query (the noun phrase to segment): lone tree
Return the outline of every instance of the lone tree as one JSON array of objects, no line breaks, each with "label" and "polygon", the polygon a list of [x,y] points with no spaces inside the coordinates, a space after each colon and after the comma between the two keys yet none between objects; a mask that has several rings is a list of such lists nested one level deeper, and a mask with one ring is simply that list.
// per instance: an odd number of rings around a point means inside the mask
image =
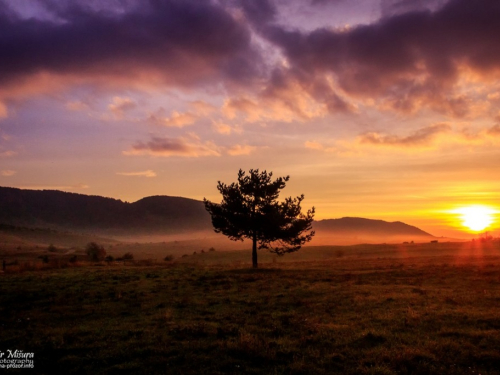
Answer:
[{"label": "lone tree", "polygon": [[217,187],[222,196],[222,202],[217,204],[204,199],[205,207],[211,216],[215,232],[222,233],[235,241],[246,238],[252,240],[252,261],[254,269],[258,267],[257,258],[257,249],[266,249],[280,256],[300,249],[302,245],[311,240],[315,233],[311,229],[315,211],[313,206],[305,215],[301,211],[301,205],[304,195],[294,198],[290,197],[281,202],[277,200],[282,189],[286,186],[289,176],[278,178],[272,182],[272,172],[268,173],[264,171],[259,173],[258,169],[250,169],[248,176],[241,168],[238,173],[238,182],[227,185],[219,181]]}]

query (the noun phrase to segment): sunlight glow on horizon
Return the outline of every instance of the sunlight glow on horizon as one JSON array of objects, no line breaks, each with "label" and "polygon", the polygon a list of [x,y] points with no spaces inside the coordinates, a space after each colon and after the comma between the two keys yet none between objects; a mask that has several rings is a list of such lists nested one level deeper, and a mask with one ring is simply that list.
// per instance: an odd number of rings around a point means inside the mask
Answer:
[{"label": "sunlight glow on horizon", "polygon": [[469,228],[470,231],[478,232],[483,230],[491,226],[495,220],[493,216],[499,212],[494,209],[486,206],[478,205],[472,205],[470,206],[462,207],[451,211],[452,213],[459,214],[462,226]]}]

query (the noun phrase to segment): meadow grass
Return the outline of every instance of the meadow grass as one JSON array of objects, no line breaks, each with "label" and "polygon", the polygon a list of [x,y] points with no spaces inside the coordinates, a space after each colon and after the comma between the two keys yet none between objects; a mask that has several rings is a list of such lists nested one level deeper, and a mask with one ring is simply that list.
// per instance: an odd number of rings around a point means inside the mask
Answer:
[{"label": "meadow grass", "polygon": [[150,267],[130,266],[92,266],[1,274],[0,279],[0,351],[16,349],[35,353],[35,373],[107,374],[118,373],[144,374],[422,374],[500,374],[500,257],[441,255],[399,258],[361,257],[340,256],[318,261],[293,261],[261,264],[261,268],[253,270],[245,263],[232,261],[217,265],[212,259],[223,256],[214,252]]}]

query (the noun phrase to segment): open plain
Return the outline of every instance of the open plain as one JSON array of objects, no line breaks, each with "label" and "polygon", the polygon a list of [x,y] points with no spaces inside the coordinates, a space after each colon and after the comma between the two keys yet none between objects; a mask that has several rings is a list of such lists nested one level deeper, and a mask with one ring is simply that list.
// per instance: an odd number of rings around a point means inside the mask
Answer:
[{"label": "open plain", "polygon": [[[461,243],[444,243],[307,247],[281,258],[261,253],[259,270],[250,269],[250,251],[199,251],[167,261],[162,259],[140,260],[139,254],[145,250],[154,253],[155,246],[148,244],[132,246],[136,260],[127,262],[104,262],[92,264],[82,260],[72,264],[52,261],[39,267],[27,266],[28,260],[10,265],[0,277],[0,347],[35,353],[35,369],[38,374],[68,373],[95,374],[127,373],[210,374],[488,374],[500,374],[500,244],[495,241]],[[2,255],[10,261],[16,256],[15,249]]]}]

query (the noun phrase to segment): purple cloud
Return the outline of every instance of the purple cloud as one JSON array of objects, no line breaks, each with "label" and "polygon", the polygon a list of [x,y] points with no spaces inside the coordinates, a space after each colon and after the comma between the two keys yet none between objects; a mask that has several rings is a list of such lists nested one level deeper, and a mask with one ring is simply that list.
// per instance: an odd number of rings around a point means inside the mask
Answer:
[{"label": "purple cloud", "polygon": [[500,2],[492,0],[471,1],[465,0],[452,0],[436,11],[425,10],[409,12],[383,19],[374,24],[359,26],[345,30],[319,29],[309,33],[293,30],[277,25],[269,25],[262,34],[282,49],[290,66],[286,73],[302,83],[303,87],[308,90],[320,101],[328,101],[315,93],[314,86],[309,86],[310,82],[325,82],[329,76],[333,76],[338,88],[332,88],[329,97],[340,91],[353,98],[373,98],[398,111],[411,112],[422,106],[430,107],[438,111],[461,117],[467,113],[467,100],[455,90],[464,69],[469,69],[482,78],[492,74],[497,78],[500,67],[500,46],[498,42],[500,35]]},{"label": "purple cloud", "polygon": [[58,7],[52,2],[45,1],[53,15],[54,20],[21,17],[7,7],[6,2],[0,2],[0,48],[2,55],[0,62],[0,84],[13,84],[32,75],[46,73],[65,76],[106,77],[113,79],[142,79],[147,75],[159,78],[165,83],[187,86],[220,81],[235,84],[247,84],[260,74],[261,58],[252,45],[250,31],[244,23],[238,21],[226,10],[211,1],[177,0],[161,1],[152,0],[140,2],[141,7],[129,7],[121,12],[113,12],[73,3],[65,7]]},{"label": "purple cloud", "polygon": [[134,144],[131,151],[125,151],[124,155],[145,155],[167,157],[176,156],[189,157],[212,156],[220,156],[220,152],[217,146],[210,142],[202,142],[194,136],[189,139],[183,138],[152,137],[150,141],[144,142],[141,141]]},{"label": "purple cloud", "polygon": [[[4,1],[0,0],[0,113],[11,97],[22,97],[23,87],[28,96],[50,90],[60,90],[69,84],[128,85],[138,82],[162,86],[239,88],[227,91],[232,99],[235,92],[241,97],[254,98],[256,103],[276,103],[302,118],[310,118],[299,106],[305,96],[321,106],[317,113],[357,112],[358,102],[369,100],[375,107],[409,113],[426,108],[457,117],[467,116],[473,101],[459,89],[466,72],[472,72],[477,80],[500,76],[500,22],[500,4],[494,0],[451,0],[439,7],[440,0],[421,0],[413,3],[403,0],[386,1],[386,9],[399,9],[375,23],[342,29],[323,28],[308,32],[291,29],[277,23],[279,9],[272,0],[245,1],[165,0],[102,2],[61,2],[46,0],[39,2],[50,16],[39,18],[23,18]],[[252,33],[256,33],[281,50],[286,61],[267,59],[266,48],[256,47]],[[315,4],[322,2],[311,0],[311,8]]]}]

